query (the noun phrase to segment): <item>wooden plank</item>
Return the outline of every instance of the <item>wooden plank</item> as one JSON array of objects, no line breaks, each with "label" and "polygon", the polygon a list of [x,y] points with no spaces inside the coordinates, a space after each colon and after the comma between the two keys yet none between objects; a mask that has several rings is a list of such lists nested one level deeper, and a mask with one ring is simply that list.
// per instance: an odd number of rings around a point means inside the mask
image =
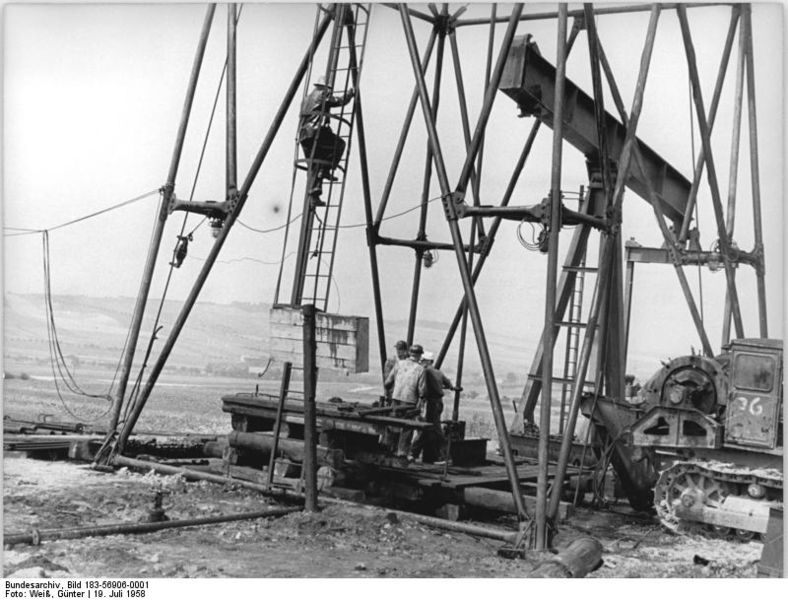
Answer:
[{"label": "wooden plank", "polygon": [[[503,468],[499,473],[494,473],[484,474],[480,476],[450,477],[444,483],[445,487],[456,488],[460,488],[475,485],[492,485],[500,483],[508,483],[508,476]],[[520,480],[527,479],[535,479],[538,475],[538,469],[535,467],[525,469],[517,468],[518,477]],[[548,474],[551,475],[554,471],[551,469]]]},{"label": "wooden plank", "polygon": [[[344,422],[366,423],[371,425],[388,426],[417,429],[427,429],[432,425],[423,421],[377,415],[366,416],[352,410],[340,410],[333,408],[337,404],[329,403],[317,403],[318,418],[325,419],[333,419]],[[223,404],[222,411],[227,412],[233,412],[268,418],[274,418],[278,403],[272,399],[263,396],[257,397],[244,397],[226,396],[222,398]],[[284,407],[285,412],[289,414],[303,414],[303,403],[299,401],[287,400]],[[241,406],[259,412],[242,412]]]}]

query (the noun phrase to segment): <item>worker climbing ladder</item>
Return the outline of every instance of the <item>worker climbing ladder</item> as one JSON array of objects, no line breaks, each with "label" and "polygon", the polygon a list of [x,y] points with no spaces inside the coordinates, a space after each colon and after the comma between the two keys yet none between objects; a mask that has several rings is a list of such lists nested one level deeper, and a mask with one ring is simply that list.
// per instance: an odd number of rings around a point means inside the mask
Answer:
[{"label": "worker climbing ladder", "polygon": [[[326,148],[321,135],[315,135],[309,145],[302,143],[304,155],[309,150],[308,156],[302,156],[297,141],[294,154],[295,175],[305,172],[304,200],[290,305],[314,304],[318,310],[327,310],[331,287],[332,276],[355,118],[355,92],[358,88],[362,68],[369,13],[369,5],[353,4],[349,5],[334,5],[334,27],[323,83],[327,89],[316,125],[319,130],[331,129],[328,135],[334,146]],[[338,110],[331,112],[332,98],[338,98]],[[307,88],[302,106],[307,106],[309,93]],[[282,303],[278,287],[276,302]]]},{"label": "worker climbing ladder", "polygon": [[[275,297],[275,304],[289,304],[294,307],[311,304],[319,311],[327,311],[347,175],[356,110],[355,94],[359,86],[371,6],[359,4],[337,4],[327,8],[321,6],[318,11],[333,11],[334,26],[324,76],[314,82],[325,90],[317,93],[322,99],[316,107],[311,105],[312,97],[307,79],[294,152],[294,169],[290,200],[290,211],[299,173],[306,173],[301,219],[292,289],[289,301],[284,303],[280,295],[290,221],[289,215],[283,246],[282,262]],[[276,421],[274,427],[274,446],[269,461],[267,485],[274,486],[274,462],[281,428],[284,405],[288,399],[304,399],[304,390],[291,387],[292,370],[302,371],[302,381],[309,374],[287,361],[283,370]],[[304,144],[303,125],[308,122],[313,129],[311,141]],[[331,107],[339,108],[338,112],[331,113]],[[332,140],[326,149],[325,138]]]}]

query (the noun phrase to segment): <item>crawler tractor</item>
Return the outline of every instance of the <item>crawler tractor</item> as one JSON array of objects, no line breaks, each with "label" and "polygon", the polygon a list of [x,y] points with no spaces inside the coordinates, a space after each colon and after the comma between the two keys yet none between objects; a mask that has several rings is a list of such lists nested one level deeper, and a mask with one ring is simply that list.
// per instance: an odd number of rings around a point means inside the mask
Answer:
[{"label": "crawler tractor", "polygon": [[782,416],[782,340],[742,339],[731,342],[720,355],[713,358],[691,355],[670,360],[646,383],[632,402],[597,399],[595,406],[588,398],[585,411],[613,442],[613,464],[633,507],[641,509],[652,502],[662,523],[674,531],[701,528],[719,535],[734,535],[745,541],[766,531],[770,507],[782,504],[783,421]]}]

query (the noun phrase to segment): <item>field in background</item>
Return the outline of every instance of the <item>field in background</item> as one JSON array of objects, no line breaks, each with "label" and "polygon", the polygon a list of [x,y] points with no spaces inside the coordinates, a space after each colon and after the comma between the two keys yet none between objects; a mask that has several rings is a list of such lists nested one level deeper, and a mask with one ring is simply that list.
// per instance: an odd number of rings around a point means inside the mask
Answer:
[{"label": "field in background", "polygon": [[[165,367],[139,423],[138,429],[223,433],[229,429],[229,417],[221,412],[221,395],[239,392],[278,392],[282,364],[268,361],[268,304],[229,304],[197,303]],[[100,399],[85,399],[64,390],[59,398],[54,382],[48,344],[43,296],[7,294],[4,300],[4,414],[26,419],[49,413],[59,419],[104,425],[110,403]],[[116,373],[134,302],[132,298],[96,298],[80,296],[57,296],[52,299],[58,335],[66,363],[81,387],[90,394],[108,394]],[[525,379],[524,373],[532,358],[531,343],[490,331],[488,337],[507,423],[511,423],[515,415],[513,401],[519,405]],[[318,399],[323,401],[336,396],[346,401],[372,404],[381,393],[374,326],[370,327],[370,373],[354,374],[325,370],[319,374]],[[459,417],[466,421],[469,435],[496,438],[485,383],[478,365],[475,346],[468,347]],[[438,350],[449,324],[432,321],[418,322],[418,341],[429,349]],[[151,366],[181,304],[165,302],[159,324],[164,326],[153,346]],[[151,300],[136,355],[143,356],[159,302]],[[443,371],[454,381],[456,358],[449,354]],[[405,323],[386,322],[392,343],[397,332],[406,329]],[[444,419],[451,417],[453,392],[444,397]],[[557,427],[560,390],[556,388],[553,428]],[[132,375],[136,376],[141,365],[136,363]]]}]

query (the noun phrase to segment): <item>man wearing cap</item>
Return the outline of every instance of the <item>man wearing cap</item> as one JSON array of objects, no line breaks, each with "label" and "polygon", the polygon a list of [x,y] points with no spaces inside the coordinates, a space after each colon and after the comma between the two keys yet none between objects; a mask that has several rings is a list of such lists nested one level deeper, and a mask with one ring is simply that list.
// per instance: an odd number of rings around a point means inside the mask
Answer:
[{"label": "man wearing cap", "polygon": [[331,108],[347,105],[355,95],[355,91],[351,88],[347,93],[340,96],[334,96],[327,84],[324,76],[320,76],[314,84],[314,88],[303,101],[300,112],[299,133],[298,140],[306,158],[322,161],[315,176],[318,194],[321,179],[336,181],[333,171],[338,165],[343,155],[346,143],[332,131],[328,123],[328,116]]},{"label": "man wearing cap", "polygon": [[[426,392],[426,381],[423,368],[420,363],[423,353],[422,345],[415,344],[410,347],[408,358],[398,361],[386,378],[384,385],[385,391],[391,390],[392,404],[396,406],[402,406],[416,408],[420,408]],[[409,455],[413,430],[404,430],[400,435],[396,453],[397,457],[405,457]]]},{"label": "man wearing cap", "polygon": [[446,441],[441,424],[441,417],[444,406],[442,399],[444,394],[443,389],[456,390],[452,382],[439,370],[433,366],[434,356],[432,352],[424,352],[421,363],[424,369],[425,387],[425,394],[424,399],[426,406],[425,420],[433,426],[422,432],[413,443],[411,452],[414,457],[418,457],[419,453],[423,450],[423,463],[429,463],[446,459],[445,455]]},{"label": "man wearing cap", "polygon": [[[394,346],[396,355],[387,359],[384,365],[383,372],[383,380],[386,380],[399,361],[407,359],[409,355],[407,342],[403,340],[398,340]],[[391,398],[391,389],[389,388],[386,392],[386,397],[390,402]]]}]

